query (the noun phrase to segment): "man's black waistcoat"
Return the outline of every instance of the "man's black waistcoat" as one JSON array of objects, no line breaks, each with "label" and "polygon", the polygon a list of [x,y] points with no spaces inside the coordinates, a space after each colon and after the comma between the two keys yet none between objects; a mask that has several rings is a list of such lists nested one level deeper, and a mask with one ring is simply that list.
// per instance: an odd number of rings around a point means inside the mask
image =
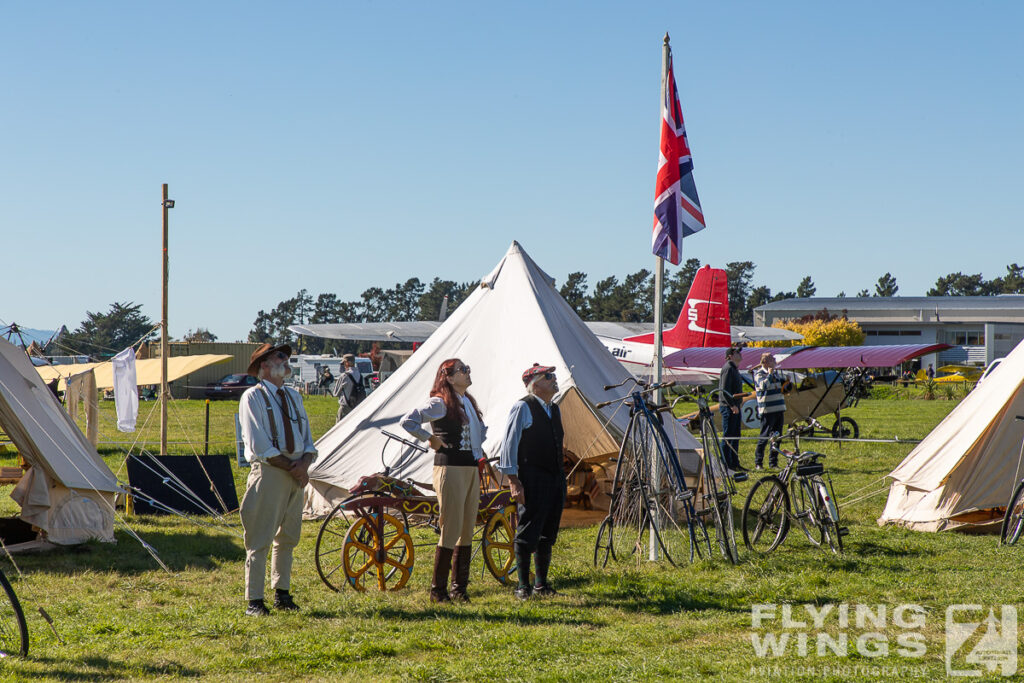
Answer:
[{"label": "man's black waistcoat", "polygon": [[518,449],[518,463],[520,468],[524,467],[537,469],[552,473],[562,472],[563,462],[563,442],[564,434],[558,406],[551,404],[551,417],[549,418],[540,400],[536,396],[529,395],[523,399],[531,411],[532,425],[522,433]]}]

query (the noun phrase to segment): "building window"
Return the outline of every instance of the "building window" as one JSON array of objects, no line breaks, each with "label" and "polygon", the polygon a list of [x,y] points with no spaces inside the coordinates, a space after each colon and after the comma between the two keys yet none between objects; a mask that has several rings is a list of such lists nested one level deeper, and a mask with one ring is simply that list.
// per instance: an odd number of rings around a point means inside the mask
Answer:
[{"label": "building window", "polygon": [[920,337],[923,333],[919,330],[866,330],[865,335],[869,337],[884,336],[909,336]]},{"label": "building window", "polygon": [[955,346],[983,346],[985,343],[985,336],[983,331],[973,330],[952,330],[947,332],[948,343]]}]

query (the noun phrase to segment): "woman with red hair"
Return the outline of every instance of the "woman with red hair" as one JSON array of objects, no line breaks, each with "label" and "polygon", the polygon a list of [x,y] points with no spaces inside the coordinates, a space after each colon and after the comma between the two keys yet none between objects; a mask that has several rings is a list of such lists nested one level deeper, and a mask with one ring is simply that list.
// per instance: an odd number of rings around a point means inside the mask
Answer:
[{"label": "woman with red hair", "polygon": [[[439,520],[440,536],[435,553],[433,576],[429,595],[432,602],[442,603],[454,600],[469,602],[467,591],[470,569],[472,536],[479,508],[479,463],[483,458],[482,444],[486,437],[486,427],[483,423],[482,414],[467,390],[472,383],[469,366],[458,359],[450,359],[443,362],[438,369],[429,399],[423,406],[410,412],[401,421],[402,427],[419,440],[428,441],[434,452],[433,484],[440,508]],[[431,433],[422,428],[424,422],[430,422]],[[450,595],[448,588],[449,573],[452,577]]]}]

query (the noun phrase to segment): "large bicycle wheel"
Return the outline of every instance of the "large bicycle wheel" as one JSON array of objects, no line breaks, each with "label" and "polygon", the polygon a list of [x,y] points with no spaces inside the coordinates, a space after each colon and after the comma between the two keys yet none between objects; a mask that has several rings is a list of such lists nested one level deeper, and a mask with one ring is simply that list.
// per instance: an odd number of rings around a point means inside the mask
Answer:
[{"label": "large bicycle wheel", "polygon": [[628,447],[628,440],[633,430],[635,418],[631,418],[620,446],[619,452],[615,460],[615,467],[609,501],[608,513],[600,528],[595,542],[594,559],[595,566],[606,566],[609,558],[615,559],[614,543],[612,536],[615,516],[622,513],[624,502],[620,499],[628,494],[627,490],[631,484],[626,484],[636,475],[633,471],[634,466]]},{"label": "large bicycle wheel", "polygon": [[792,518],[796,520],[801,529],[811,543],[819,548],[824,540],[823,529],[818,508],[815,502],[815,493],[807,479],[801,478],[795,478],[790,485],[790,500],[792,511]]},{"label": "large bicycle wheel", "polygon": [[789,529],[788,509],[789,505],[789,497],[781,480],[774,476],[768,476],[757,481],[750,490],[745,501],[741,516],[741,525],[744,543],[749,550],[764,554],[773,551],[784,541]]},{"label": "large bicycle wheel", "polygon": [[481,549],[486,567],[495,579],[503,585],[509,585],[516,581],[516,573],[517,566],[514,547],[516,505],[510,505],[505,508],[495,512],[488,518],[483,531],[481,543]]},{"label": "large bicycle wheel", "polygon": [[730,488],[726,471],[715,431],[709,419],[703,419],[701,427],[701,434],[703,453],[703,481],[705,506],[710,512],[716,531],[717,542],[724,558],[734,564],[739,563],[734,530]]},{"label": "large bicycle wheel", "polygon": [[1019,539],[1024,528],[1024,479],[1017,486],[1013,494],[1005,513],[1002,525],[1000,538],[1003,545],[1014,545]]},{"label": "large bicycle wheel", "polygon": [[657,473],[651,492],[650,522],[655,525],[655,531],[660,550],[673,565],[680,566],[693,561],[696,551],[690,513],[692,494],[685,489],[685,481],[676,480],[682,475],[675,458],[675,452],[654,415],[645,413],[638,420],[632,437],[637,444],[638,455],[643,453]]},{"label": "large bicycle wheel", "polygon": [[650,517],[654,506],[647,483],[647,475],[650,458],[649,444],[636,438],[639,419],[634,416],[631,420],[619,452],[609,508],[610,528],[606,537],[599,539],[602,543],[607,539],[608,553],[613,559],[622,560],[631,557],[650,540]]},{"label": "large bicycle wheel", "polygon": [[27,624],[19,601],[6,576],[0,570],[0,585],[3,589],[4,597],[0,598],[0,657],[17,655],[26,656],[28,652],[29,642]]},{"label": "large bicycle wheel", "polygon": [[613,542],[611,536],[613,528],[612,519],[610,516],[606,516],[599,527],[594,550],[594,566],[603,568],[607,566],[609,559],[614,559],[613,546]]},{"label": "large bicycle wheel", "polygon": [[396,591],[404,587],[410,577],[414,561],[414,549],[407,522],[382,511],[362,516],[355,520],[345,536],[342,552],[344,569],[349,585],[361,592],[372,586],[382,590]]},{"label": "large bicycle wheel", "polygon": [[338,591],[348,583],[344,575],[342,551],[345,535],[351,525],[351,521],[342,506],[348,501],[344,501],[334,507],[322,524],[318,533],[315,546],[315,562],[317,571],[322,581],[333,591]]}]

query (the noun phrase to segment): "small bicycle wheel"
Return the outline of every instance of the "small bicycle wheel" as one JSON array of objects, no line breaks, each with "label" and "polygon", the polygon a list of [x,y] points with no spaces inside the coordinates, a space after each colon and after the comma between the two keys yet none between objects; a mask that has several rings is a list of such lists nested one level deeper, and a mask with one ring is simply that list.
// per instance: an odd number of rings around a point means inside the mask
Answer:
[{"label": "small bicycle wheel", "polygon": [[853,419],[848,417],[841,417],[841,419],[836,421],[831,430],[831,437],[837,439],[855,439],[859,438],[859,427]]},{"label": "small bicycle wheel", "polygon": [[757,481],[750,490],[745,501],[741,516],[741,525],[744,543],[749,550],[764,554],[773,551],[784,541],[789,529],[788,509],[789,505],[789,497],[782,482],[776,476],[768,476]]},{"label": "small bicycle wheel", "polygon": [[1015,489],[1005,513],[1002,525],[1000,538],[1003,545],[1014,545],[1019,539],[1024,528],[1024,480],[1022,480]]},{"label": "small bicycle wheel", "polygon": [[6,576],[0,570],[0,585],[3,589],[4,597],[0,598],[0,657],[21,655],[26,656],[28,652],[29,642],[27,624],[18,598]]},{"label": "small bicycle wheel", "polygon": [[798,478],[792,481],[790,485],[790,500],[792,511],[792,518],[796,520],[801,529],[811,543],[819,548],[824,540],[823,528],[818,507],[815,502],[815,494],[808,479]]},{"label": "small bicycle wheel", "polygon": [[315,562],[317,571],[322,581],[333,591],[338,591],[347,583],[344,577],[342,551],[345,535],[351,525],[351,521],[342,506],[348,501],[344,501],[334,507],[322,524],[318,533],[315,546]]},{"label": "small bicycle wheel", "polygon": [[350,586],[359,591],[363,591],[372,584],[380,590],[398,590],[405,586],[410,577],[414,560],[414,548],[407,524],[391,514],[383,511],[358,517],[346,533],[342,549],[344,570]]},{"label": "small bicycle wheel", "polygon": [[488,518],[485,524],[481,542],[481,549],[486,567],[495,579],[503,585],[509,585],[517,580],[515,576],[517,566],[514,548],[514,540],[515,532],[512,518],[515,513],[515,505],[510,505],[503,509],[495,512]]}]

